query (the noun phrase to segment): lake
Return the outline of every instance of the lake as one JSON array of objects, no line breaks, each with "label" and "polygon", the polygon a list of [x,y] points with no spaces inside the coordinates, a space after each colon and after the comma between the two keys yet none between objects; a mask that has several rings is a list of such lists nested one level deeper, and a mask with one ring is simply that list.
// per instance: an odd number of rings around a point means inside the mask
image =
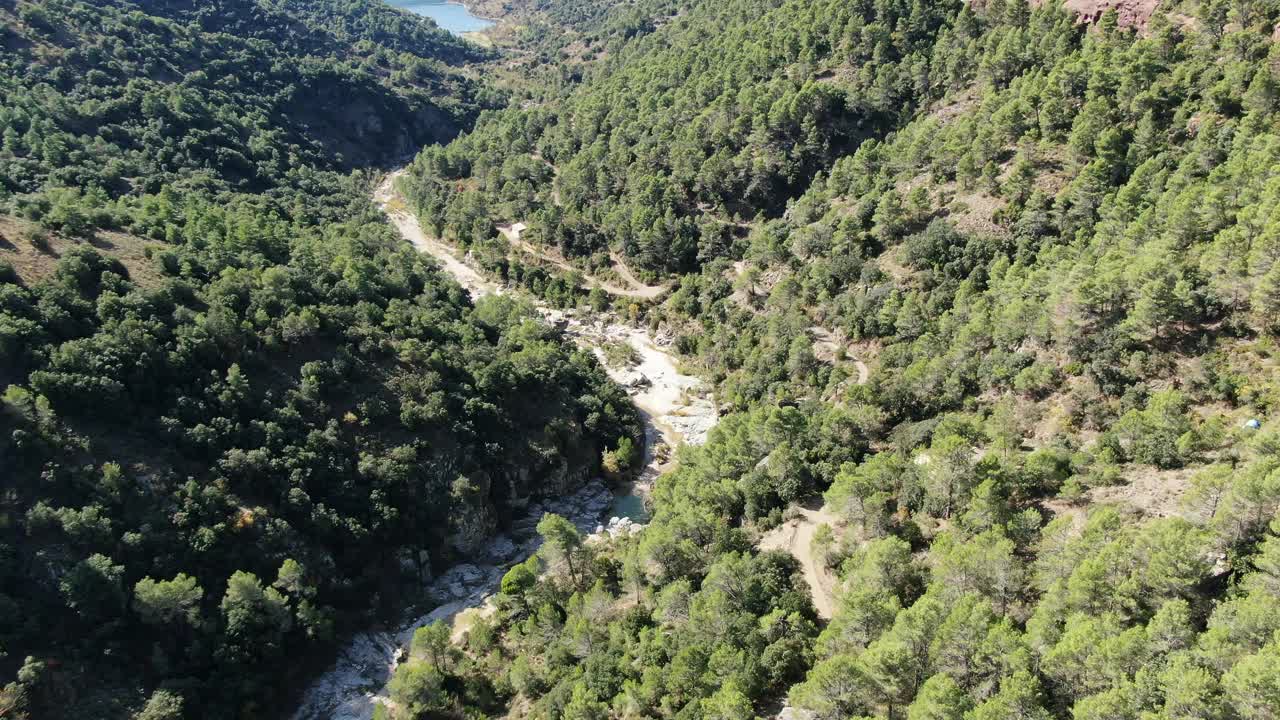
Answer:
[{"label": "lake", "polygon": [[443,0],[385,0],[391,5],[432,19],[442,28],[457,35],[483,30],[491,26],[494,22],[473,15],[462,4]]}]

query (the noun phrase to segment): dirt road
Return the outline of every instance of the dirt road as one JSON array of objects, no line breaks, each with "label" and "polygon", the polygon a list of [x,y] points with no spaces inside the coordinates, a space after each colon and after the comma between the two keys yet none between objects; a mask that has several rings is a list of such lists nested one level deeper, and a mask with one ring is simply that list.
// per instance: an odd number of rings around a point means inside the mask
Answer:
[{"label": "dirt road", "polygon": [[[808,329],[814,339],[814,355],[821,360],[833,362],[836,356],[836,350],[842,347],[848,352],[847,344],[840,341],[835,334],[825,328],[818,326],[813,326]],[[862,360],[849,356],[849,358],[854,364],[858,372],[857,385],[865,385],[869,379],[869,368]]]},{"label": "dirt road", "polygon": [[374,195],[375,202],[382,209],[404,238],[420,251],[433,257],[442,265],[444,270],[469,292],[473,299],[487,294],[501,294],[501,288],[490,282],[478,272],[457,258],[449,246],[425,233],[416,217],[399,203],[392,184],[404,171],[390,174],[379,186]]},{"label": "dirt road", "polygon": [[757,545],[762,550],[782,549],[791,552],[801,563],[806,581],[809,585],[818,616],[826,621],[833,617],[836,607],[835,591],[839,581],[815,554],[813,548],[813,538],[818,527],[824,523],[835,527],[836,519],[818,500],[807,507],[798,508],[800,515],[765,534]]},{"label": "dirt road", "polygon": [[657,297],[671,287],[667,284],[659,285],[647,285],[637,278],[621,256],[615,252],[611,252],[610,256],[616,272],[635,288],[636,292],[641,293],[637,296],[651,299]]},{"label": "dirt road", "polygon": [[586,286],[590,288],[598,287],[611,295],[643,299],[653,299],[659,297],[668,289],[667,285],[650,286],[643,283],[624,265],[616,254],[611,254],[615,271],[633,287],[624,287],[596,277],[575,267],[562,258],[545,249],[537,247],[522,238],[523,223],[499,226],[498,230],[512,246],[541,260],[551,264],[566,272],[575,272],[582,277]]}]

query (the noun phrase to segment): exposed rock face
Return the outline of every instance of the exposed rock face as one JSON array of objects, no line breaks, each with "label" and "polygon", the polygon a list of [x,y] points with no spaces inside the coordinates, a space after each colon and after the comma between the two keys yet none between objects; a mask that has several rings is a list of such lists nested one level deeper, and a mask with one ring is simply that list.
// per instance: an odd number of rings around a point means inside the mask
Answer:
[{"label": "exposed rock face", "polygon": [[296,89],[293,95],[281,105],[280,112],[305,131],[306,136],[342,158],[345,166],[362,167],[401,157],[426,144],[445,141],[456,135],[460,128],[457,119],[427,101],[405,98],[374,82],[370,82],[352,92],[349,87],[344,94],[338,89],[344,87],[321,74]]},{"label": "exposed rock face", "polygon": [[532,554],[542,542],[536,533],[536,525],[545,513],[552,512],[567,518],[585,533],[596,527],[615,499],[612,491],[598,478],[565,497],[532,501],[524,514],[513,523],[510,533],[485,542],[475,551],[476,562],[454,565],[430,582],[427,590],[441,605],[392,632],[372,631],[360,633],[350,639],[332,668],[308,689],[299,708],[293,715],[294,720],[368,720],[373,714],[375,705],[386,701],[385,687],[417,628],[438,620],[450,621],[456,613],[483,604],[485,598],[496,591],[506,568]]},{"label": "exposed rock face", "polygon": [[456,511],[451,514],[449,520],[451,533],[449,538],[450,544],[456,551],[468,557],[476,555],[487,541],[497,531],[497,521],[490,498],[491,483],[487,474],[478,473],[471,477],[461,477],[454,481],[451,493]]},{"label": "exposed rock face", "polygon": [[[1079,24],[1096,24],[1108,10],[1115,9],[1119,26],[1129,28],[1145,29],[1160,4],[1160,0],[1029,0],[1030,4],[1036,7],[1042,6],[1049,1],[1061,1],[1064,8],[1076,14]],[[987,4],[989,0],[965,0],[971,6],[978,10]]]},{"label": "exposed rock face", "polygon": [[[456,480],[452,489],[452,497],[459,511],[451,514],[449,543],[461,557],[475,557],[494,537],[506,519],[532,513],[539,505],[552,501],[547,499],[574,495],[591,482],[590,470],[595,467],[594,458],[599,457],[599,451],[593,444],[583,442],[562,451],[546,451],[547,462],[539,467],[525,466],[495,481],[483,473]],[[495,503],[510,510],[501,519]]]},{"label": "exposed rock face", "polygon": [[540,482],[539,495],[554,496],[562,495],[580,486],[583,479],[581,475],[570,472],[569,464],[564,456],[558,456],[555,463],[539,471]]},{"label": "exposed rock face", "polygon": [[1078,15],[1081,22],[1092,23],[1098,22],[1104,13],[1113,8],[1116,12],[1119,25],[1123,27],[1135,27],[1144,30],[1159,4],[1159,0],[1065,0],[1065,7]]}]

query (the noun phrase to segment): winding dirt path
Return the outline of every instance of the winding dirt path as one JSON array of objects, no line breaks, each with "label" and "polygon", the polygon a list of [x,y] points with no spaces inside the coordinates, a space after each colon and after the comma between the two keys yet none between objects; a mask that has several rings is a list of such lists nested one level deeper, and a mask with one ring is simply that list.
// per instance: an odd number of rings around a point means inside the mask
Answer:
[{"label": "winding dirt path", "polygon": [[578,273],[588,288],[599,288],[612,295],[631,298],[652,299],[659,297],[668,289],[669,285],[650,286],[643,283],[633,275],[616,254],[611,253],[615,271],[633,286],[627,288],[596,277],[572,265],[562,257],[536,246],[521,238],[524,227],[521,222],[510,225],[497,226],[499,231],[513,247],[551,264],[566,272]]},{"label": "winding dirt path", "polygon": [[646,298],[656,298],[671,287],[671,283],[665,283],[661,285],[647,285],[636,277],[624,260],[618,253],[611,251],[610,257],[614,265],[614,270]]},{"label": "winding dirt path", "polygon": [[[825,328],[818,326],[811,326],[808,331],[814,336],[814,348],[815,354],[819,359],[828,358],[834,361],[836,350],[842,348],[848,353],[847,344],[839,341],[835,334]],[[869,369],[865,362],[851,355],[847,355],[856,367],[858,374],[857,385],[865,385],[869,379]]]},{"label": "winding dirt path", "polygon": [[798,508],[799,516],[782,524],[762,536],[758,544],[761,550],[787,549],[801,563],[805,579],[809,586],[817,614],[822,619],[829,620],[833,617],[836,607],[836,589],[839,581],[815,553],[813,547],[813,539],[818,527],[823,524],[835,526],[837,518],[821,505],[820,500]]}]

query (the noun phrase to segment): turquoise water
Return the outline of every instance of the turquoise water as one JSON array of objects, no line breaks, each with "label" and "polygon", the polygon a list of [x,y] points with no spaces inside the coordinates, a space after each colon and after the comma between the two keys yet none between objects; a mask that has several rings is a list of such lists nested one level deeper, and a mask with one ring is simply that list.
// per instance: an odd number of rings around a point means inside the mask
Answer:
[{"label": "turquoise water", "polygon": [[633,494],[617,496],[610,514],[616,517],[625,517],[637,523],[648,523],[649,515],[645,507],[643,498]]},{"label": "turquoise water", "polygon": [[444,0],[385,0],[391,5],[432,19],[442,28],[456,34],[479,31],[490,27],[493,22],[473,15],[461,4]]}]

